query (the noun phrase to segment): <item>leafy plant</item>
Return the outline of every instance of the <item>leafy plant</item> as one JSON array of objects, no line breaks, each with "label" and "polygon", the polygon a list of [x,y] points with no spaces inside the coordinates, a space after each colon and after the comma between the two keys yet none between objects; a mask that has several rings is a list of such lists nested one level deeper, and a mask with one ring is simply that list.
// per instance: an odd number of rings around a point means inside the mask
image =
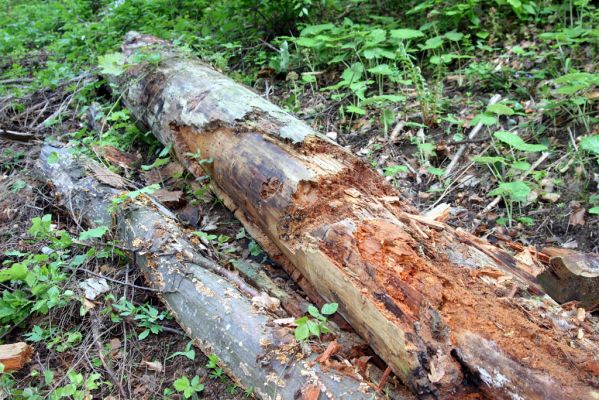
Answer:
[{"label": "leafy plant", "polygon": [[320,311],[312,305],[308,307],[308,312],[312,318],[305,316],[295,320],[296,326],[294,333],[296,340],[301,341],[307,340],[309,337],[313,336],[320,337],[321,334],[330,332],[326,324],[328,321],[327,317],[337,312],[338,307],[338,303],[328,303],[323,305]]},{"label": "leafy plant", "polygon": [[200,382],[200,378],[196,375],[190,381],[187,376],[183,376],[174,381],[173,387],[179,392],[181,392],[186,399],[191,398],[196,399],[198,393],[200,393],[204,390],[205,386]]}]

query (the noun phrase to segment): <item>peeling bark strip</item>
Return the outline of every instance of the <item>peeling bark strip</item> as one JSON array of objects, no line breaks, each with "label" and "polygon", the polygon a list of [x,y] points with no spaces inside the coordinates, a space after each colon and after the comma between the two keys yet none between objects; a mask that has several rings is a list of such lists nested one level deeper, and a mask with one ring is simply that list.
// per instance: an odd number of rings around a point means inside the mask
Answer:
[{"label": "peeling bark strip", "polygon": [[[310,294],[340,304],[340,313],[416,394],[451,399],[469,378],[492,398],[519,399],[549,399],[584,398],[590,395],[589,385],[598,362],[583,344],[571,348],[568,337],[552,328],[538,308],[530,310],[520,304],[525,299],[512,298],[514,288],[526,289],[539,294],[544,292],[531,272],[534,267],[476,237],[418,215],[414,208],[399,199],[396,191],[364,163],[284,111],[206,65],[183,54],[164,41],[131,32],[122,47],[127,59],[141,49],[162,53],[161,65],[136,64],[116,80],[123,90],[123,100],[135,116],[152,130],[164,145],[172,144],[180,161],[195,175],[210,174],[214,190],[272,257],[294,273]],[[197,163],[198,156],[210,162]]]},{"label": "peeling bark strip", "polygon": [[[250,299],[234,285],[212,271],[196,264],[211,262],[195,252],[169,211],[146,197],[141,197],[119,209],[113,217],[110,213],[111,200],[121,192],[99,181],[91,174],[86,173],[85,166],[94,166],[89,160],[76,160],[67,149],[44,146],[38,164],[45,178],[51,182],[62,204],[89,225],[116,226],[115,239],[125,243],[134,249],[134,260],[152,287],[162,290],[159,296],[196,344],[206,354],[217,353],[225,371],[244,388],[252,388],[258,397],[264,399],[296,399],[305,388],[313,387],[321,389],[320,399],[331,397],[338,399],[371,399],[376,396],[366,383],[332,371],[324,371],[315,360],[316,355],[303,359],[291,328],[277,326],[272,316],[253,307]],[[59,163],[49,164],[47,160],[52,151],[58,153]]]}]

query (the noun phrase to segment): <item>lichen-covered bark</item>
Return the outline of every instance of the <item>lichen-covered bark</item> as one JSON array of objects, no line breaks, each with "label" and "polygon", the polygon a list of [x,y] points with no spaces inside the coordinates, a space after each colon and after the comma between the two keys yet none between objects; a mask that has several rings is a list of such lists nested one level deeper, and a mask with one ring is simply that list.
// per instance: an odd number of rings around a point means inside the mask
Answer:
[{"label": "lichen-covered bark", "polygon": [[[148,36],[130,34],[122,47],[127,58],[143,47],[164,55],[159,66],[135,65],[119,78],[125,104],[165,144],[172,144],[179,159],[196,175],[210,174],[215,192],[275,259],[309,283],[307,287],[325,300],[339,302],[341,314],[417,395],[450,398],[458,393],[467,379],[493,398],[559,399],[591,396],[587,384],[598,362],[586,349],[572,348],[560,332],[537,323],[543,318],[538,310],[524,310],[510,292],[521,291],[543,294],[529,264],[469,234],[419,216],[413,207],[400,199],[394,189],[364,163],[259,96],[198,61],[176,51],[167,43]],[[503,277],[514,284],[506,288],[480,276]],[[587,366],[572,371],[570,361]],[[197,156],[208,161],[200,164]]]},{"label": "lichen-covered bark", "polygon": [[[254,307],[250,299],[233,284],[222,277],[196,264],[194,260],[201,259],[166,209],[144,196],[121,206],[113,216],[109,210],[113,198],[121,192],[98,181],[86,168],[97,169],[91,161],[71,155],[68,149],[45,146],[42,150],[38,165],[44,177],[50,181],[63,206],[75,216],[90,225],[115,226],[114,238],[132,251],[134,261],[152,287],[160,290],[159,296],[196,344],[206,354],[217,354],[226,372],[243,387],[252,388],[258,397],[264,399],[294,399],[311,386],[321,387],[320,399],[331,397],[339,399],[372,399],[375,394],[367,384],[332,370],[324,371],[315,360],[315,355],[305,358],[294,339],[292,329],[275,325],[271,315]],[[48,154],[57,152],[59,163],[47,163]]]}]

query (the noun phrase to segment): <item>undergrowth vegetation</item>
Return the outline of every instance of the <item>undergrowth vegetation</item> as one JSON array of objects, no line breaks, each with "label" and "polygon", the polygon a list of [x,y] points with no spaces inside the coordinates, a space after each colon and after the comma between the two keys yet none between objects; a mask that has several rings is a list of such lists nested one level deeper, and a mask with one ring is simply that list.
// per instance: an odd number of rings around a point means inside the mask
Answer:
[{"label": "undergrowth vegetation", "polygon": [[[554,241],[596,251],[599,202],[598,58],[599,9],[589,0],[426,0],[422,1],[302,0],[259,1],[255,0],[0,0],[0,125],[10,131],[34,130],[41,136],[58,138],[95,157],[100,146],[111,146],[124,152],[139,148],[146,154],[141,171],[158,174],[170,160],[168,152],[148,133],[138,127],[98,72],[119,68],[117,52],[124,35],[131,29],[169,39],[263,94],[368,161],[423,210],[447,200],[457,207],[454,220],[482,233],[498,224],[509,237],[524,232],[535,243],[554,235]],[[90,265],[123,266],[126,262],[119,244],[97,240],[109,238],[108,228],[89,231],[57,220],[48,208],[32,219],[20,247],[3,252],[0,273],[0,342],[22,330],[24,338],[54,357],[77,346],[95,346],[82,332],[99,318],[109,319],[128,339],[149,340],[163,332],[171,317],[150,299],[108,294],[93,306],[76,293],[75,272]],[[96,371],[114,351],[108,344],[99,355],[84,362],[82,358],[60,374],[51,368],[33,368],[27,376],[0,375],[0,398],[31,399],[88,398],[116,394],[120,390],[109,377]],[[220,257],[240,251],[235,241],[250,241],[246,250],[252,257],[262,257],[262,250],[241,230],[236,234],[215,234],[208,223],[194,235]],[[208,381],[195,373],[162,379],[159,393],[166,397],[194,398],[203,395]],[[332,303],[297,321],[296,338],[306,340],[327,332],[327,317],[337,310]],[[0,173],[11,174],[18,170],[26,155],[5,147],[0,155]],[[196,205],[212,202],[204,183],[182,187]],[[114,200],[115,208],[159,186],[140,187]],[[224,381],[217,355],[211,356],[206,367],[212,380]],[[77,318],[49,318],[54,310],[77,308]],[[28,183],[16,179],[9,188],[16,193],[25,189]],[[224,383],[231,396],[245,396],[233,383]],[[452,166],[452,157],[465,145],[465,155]],[[175,355],[193,359],[189,347]],[[122,165],[109,165],[116,173],[126,170]],[[159,64],[161,59],[149,53],[147,60]]]}]

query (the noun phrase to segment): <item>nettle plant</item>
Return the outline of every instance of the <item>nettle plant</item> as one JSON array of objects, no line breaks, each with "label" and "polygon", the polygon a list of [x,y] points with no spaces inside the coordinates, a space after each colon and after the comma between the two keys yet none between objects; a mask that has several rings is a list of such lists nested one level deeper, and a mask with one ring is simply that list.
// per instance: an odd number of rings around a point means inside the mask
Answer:
[{"label": "nettle plant", "polygon": [[[532,166],[527,160],[527,154],[546,151],[548,147],[542,144],[531,144],[527,143],[519,136],[515,133],[506,131],[498,131],[493,134],[495,139],[499,142],[500,147],[506,150],[503,154],[498,150],[498,156],[484,156],[476,157],[472,160],[479,164],[486,165],[499,183],[497,187],[488,193],[489,196],[501,196],[504,202],[506,209],[507,217],[498,220],[499,223],[507,223],[511,225],[514,214],[514,204],[521,204],[529,201],[529,197],[532,191],[530,183],[525,180],[526,175],[530,171]],[[528,218],[520,218],[521,222],[529,224],[533,222]]]}]

